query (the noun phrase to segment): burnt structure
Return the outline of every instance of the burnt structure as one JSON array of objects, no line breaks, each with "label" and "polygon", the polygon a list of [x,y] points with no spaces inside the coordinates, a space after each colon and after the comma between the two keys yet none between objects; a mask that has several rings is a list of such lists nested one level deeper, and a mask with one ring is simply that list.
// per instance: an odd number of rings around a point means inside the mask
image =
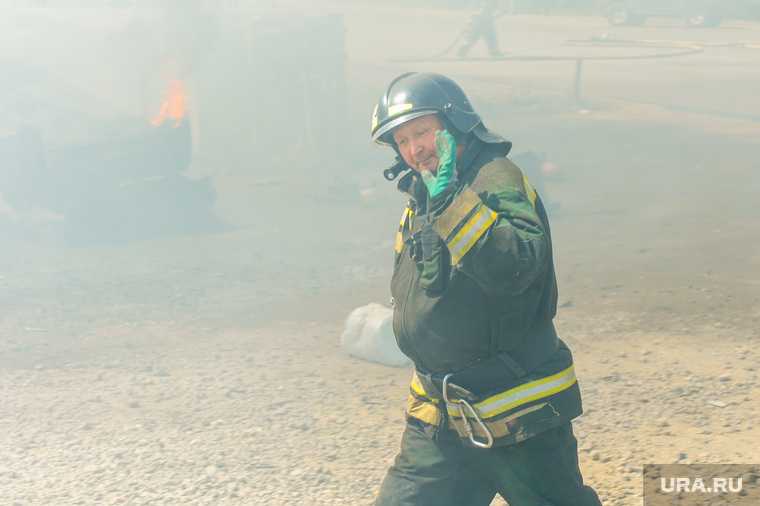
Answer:
[{"label": "burnt structure", "polygon": [[[177,126],[166,123],[159,126],[147,126],[139,132],[86,144],[46,150],[39,132],[28,128],[0,138],[0,186],[5,201],[12,209],[15,216],[23,216],[31,210],[44,210],[61,218],[62,237],[71,245],[115,243],[186,233],[206,232],[219,229],[220,225],[213,213],[214,193],[209,179],[191,180],[184,174],[191,160],[191,140],[189,122],[184,120]],[[15,220],[17,226],[30,226],[23,220]],[[0,218],[10,222],[10,215]]]},{"label": "burnt structure", "polygon": [[[251,226],[264,196],[251,193],[259,180],[276,180],[275,188],[286,191],[293,180],[308,173],[311,190],[326,189],[342,166],[339,154],[347,122],[344,27],[342,16],[255,9],[239,5],[212,7],[200,1],[182,2],[168,1],[134,10],[134,17],[119,33],[109,33],[114,57],[65,83],[42,62],[11,65],[15,78],[0,79],[0,110],[17,111],[4,117],[0,139],[0,226],[35,226],[12,217],[37,208],[56,217],[56,225],[67,242],[76,245],[119,242],[223,229],[214,211],[219,208],[228,224]],[[92,77],[110,76],[113,90],[84,91]],[[171,94],[182,97],[183,112],[172,114]],[[188,178],[189,166],[194,174],[208,175],[207,179]],[[159,109],[166,119],[149,121]],[[217,205],[240,200],[242,205]],[[215,178],[229,177],[222,185]]]}]

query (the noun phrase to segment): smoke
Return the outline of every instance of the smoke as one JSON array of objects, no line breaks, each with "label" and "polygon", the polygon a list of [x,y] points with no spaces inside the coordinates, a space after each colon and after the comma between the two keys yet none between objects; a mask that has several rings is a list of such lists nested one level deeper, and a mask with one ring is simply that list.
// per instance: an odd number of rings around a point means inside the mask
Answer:
[{"label": "smoke", "polygon": [[[559,314],[570,328],[605,314],[617,315],[611,331],[704,332],[720,321],[744,335],[756,332],[757,286],[747,281],[758,268],[758,97],[756,90],[760,35],[750,5],[727,3],[720,12],[678,8],[683,2],[659,2],[657,10],[613,12],[594,1],[502,1],[493,23],[501,57],[480,36],[465,53],[460,48],[480,8],[476,3],[440,2],[118,1],[14,1],[2,3],[0,58],[0,284],[5,315],[0,341],[26,327],[61,329],[42,346],[34,333],[18,355],[30,363],[81,347],[85,330],[99,335],[104,322],[189,321],[196,327],[261,325],[276,318],[342,320],[355,306],[387,301],[394,234],[405,197],[381,176],[395,154],[369,142],[370,112],[389,81],[404,71],[436,71],[450,76],[462,85],[487,126],[514,142],[514,155],[537,187],[550,213],[562,304],[576,312]],[[719,16],[719,26],[693,26],[700,19]]]}]

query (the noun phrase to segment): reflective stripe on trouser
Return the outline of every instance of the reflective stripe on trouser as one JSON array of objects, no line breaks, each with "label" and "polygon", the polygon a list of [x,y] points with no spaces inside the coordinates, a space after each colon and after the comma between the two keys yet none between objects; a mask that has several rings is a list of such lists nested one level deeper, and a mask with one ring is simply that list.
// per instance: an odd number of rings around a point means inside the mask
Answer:
[{"label": "reflective stripe on trouser", "polygon": [[[572,365],[562,371],[542,378],[532,380],[481,400],[471,403],[480,418],[496,440],[510,434],[510,422],[519,418],[547,407],[548,402],[544,402],[576,385],[578,382]],[[415,371],[410,385],[411,395],[407,404],[407,415],[420,420],[430,425],[440,425],[441,419],[439,409],[440,401],[427,394]],[[468,437],[459,406],[449,404],[446,408],[450,424],[462,437]],[[483,431],[478,423],[470,423],[471,428],[477,437],[485,437]],[[472,421],[472,415],[464,413]]]}]

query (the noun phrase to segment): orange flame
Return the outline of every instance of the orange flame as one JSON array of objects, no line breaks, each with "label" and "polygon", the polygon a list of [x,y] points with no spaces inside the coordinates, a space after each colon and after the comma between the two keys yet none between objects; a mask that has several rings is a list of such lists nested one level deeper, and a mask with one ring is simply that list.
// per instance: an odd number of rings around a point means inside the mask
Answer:
[{"label": "orange flame", "polygon": [[160,110],[157,116],[150,121],[153,126],[159,126],[169,119],[173,120],[175,128],[179,126],[186,113],[186,108],[187,96],[182,82],[178,80],[172,80],[169,85],[166,96],[166,100],[162,104]]}]

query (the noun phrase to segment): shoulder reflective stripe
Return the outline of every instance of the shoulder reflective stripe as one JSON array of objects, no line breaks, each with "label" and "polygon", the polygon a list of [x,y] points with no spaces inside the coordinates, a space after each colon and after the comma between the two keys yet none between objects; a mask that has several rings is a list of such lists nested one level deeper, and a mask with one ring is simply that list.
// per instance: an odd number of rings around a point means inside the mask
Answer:
[{"label": "shoulder reflective stripe", "polygon": [[413,108],[413,104],[409,103],[402,103],[400,104],[395,104],[388,107],[388,116],[390,117],[395,116],[402,113],[407,111]]},{"label": "shoulder reflective stripe", "polygon": [[531,203],[535,209],[537,197],[537,193],[529,181],[527,176],[523,175],[523,182],[527,196]]},{"label": "shoulder reflective stripe", "polygon": [[482,204],[478,211],[470,217],[465,224],[451,240],[446,242],[450,252],[452,266],[458,264],[464,256],[497,219],[497,213]]},{"label": "shoulder reflective stripe", "polygon": [[[573,365],[566,369],[554,375],[527,383],[490,397],[474,405],[482,418],[491,418],[527,403],[556,394],[574,385],[577,381]],[[448,408],[449,415],[458,415],[458,408]]]}]

